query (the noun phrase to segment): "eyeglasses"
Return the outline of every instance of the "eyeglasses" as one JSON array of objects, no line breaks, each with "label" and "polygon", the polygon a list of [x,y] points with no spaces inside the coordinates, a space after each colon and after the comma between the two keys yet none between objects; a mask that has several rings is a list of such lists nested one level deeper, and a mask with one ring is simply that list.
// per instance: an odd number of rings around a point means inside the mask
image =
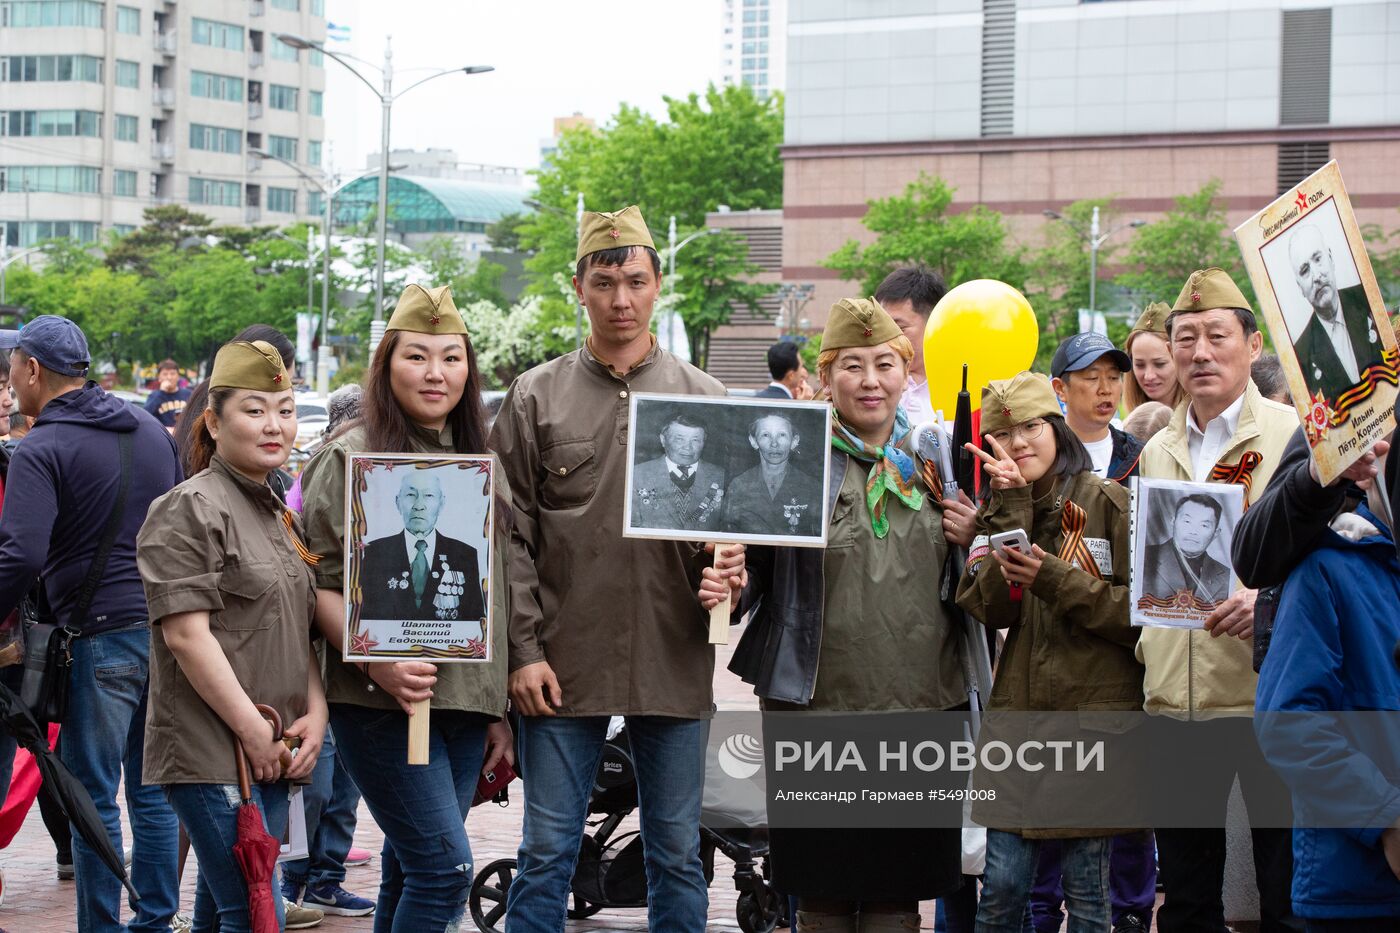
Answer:
[{"label": "eyeglasses", "polygon": [[1042,419],[1033,419],[1014,426],[1007,430],[992,432],[987,435],[1005,448],[1015,436],[1019,435],[1029,441],[1034,440],[1040,436],[1048,422]]}]

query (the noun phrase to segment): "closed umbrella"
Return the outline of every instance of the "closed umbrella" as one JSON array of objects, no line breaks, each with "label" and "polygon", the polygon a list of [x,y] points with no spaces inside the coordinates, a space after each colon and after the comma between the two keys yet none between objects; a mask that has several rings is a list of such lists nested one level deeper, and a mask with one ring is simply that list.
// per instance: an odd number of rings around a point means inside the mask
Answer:
[{"label": "closed umbrella", "polygon": [[[240,744],[235,738],[235,752],[241,800],[241,805],[237,817],[237,840],[233,847],[233,854],[242,871],[249,894],[250,930],[254,933],[278,933],[279,928],[272,884],[273,870],[280,850],[280,842],[266,831],[260,808],[253,802],[248,762]],[[270,707],[258,703],[257,710],[270,722],[277,738],[283,736],[280,715]]]},{"label": "closed umbrella", "polygon": [[959,487],[975,498],[976,491],[975,472],[976,458],[964,448],[964,444],[974,442],[972,410],[967,386],[968,366],[964,364],[962,370],[962,387],[957,397],[953,433],[953,452],[956,458],[956,480]]},{"label": "closed umbrella", "polygon": [[52,793],[54,798],[77,832],[125,887],[133,903],[139,899],[128,878],[123,857],[112,844],[105,825],[87,790],[49,747],[45,730],[41,728],[31,712],[14,692],[0,683],[0,725],[12,734],[20,746],[31,752],[38,767],[43,783]]}]

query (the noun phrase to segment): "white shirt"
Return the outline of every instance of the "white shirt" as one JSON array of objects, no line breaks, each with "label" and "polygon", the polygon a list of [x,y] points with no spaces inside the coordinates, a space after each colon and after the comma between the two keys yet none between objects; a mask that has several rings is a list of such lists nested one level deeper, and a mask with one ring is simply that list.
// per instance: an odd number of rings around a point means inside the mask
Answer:
[{"label": "white shirt", "polygon": [[684,467],[673,462],[669,457],[665,457],[665,462],[669,473],[683,478],[687,478],[694,475],[698,467],[698,462]]},{"label": "white shirt", "polygon": [[403,532],[410,569],[417,554],[416,542],[420,540],[426,541],[427,546],[424,552],[425,559],[430,567],[434,558],[437,536],[435,529],[425,537],[421,538],[406,530]]},{"label": "white shirt", "polygon": [[1236,430],[1243,405],[1245,393],[1243,393],[1219,415],[1208,423],[1203,432],[1197,427],[1194,406],[1188,409],[1187,425],[1188,449],[1192,465],[1193,479],[1197,482],[1207,482],[1211,471]]},{"label": "white shirt", "polygon": [[1360,378],[1354,350],[1341,312],[1339,308],[1332,321],[1328,321],[1318,314],[1316,318],[1327,334],[1337,355],[1349,377],[1352,383],[1359,382]]},{"label": "white shirt", "polygon": [[922,423],[934,421],[934,412],[926,380],[917,381],[911,375],[907,380],[905,389],[902,395],[900,404],[904,407],[911,426],[916,426]]},{"label": "white shirt", "polygon": [[1111,460],[1113,444],[1113,437],[1110,431],[1103,439],[1096,441],[1081,441],[1091,457],[1093,467],[1092,472],[1100,478],[1106,478]]},{"label": "white shirt", "polygon": [[781,389],[789,398],[796,398],[788,388],[788,387],[782,383],[777,381],[773,381],[769,383],[769,388],[774,387]]}]

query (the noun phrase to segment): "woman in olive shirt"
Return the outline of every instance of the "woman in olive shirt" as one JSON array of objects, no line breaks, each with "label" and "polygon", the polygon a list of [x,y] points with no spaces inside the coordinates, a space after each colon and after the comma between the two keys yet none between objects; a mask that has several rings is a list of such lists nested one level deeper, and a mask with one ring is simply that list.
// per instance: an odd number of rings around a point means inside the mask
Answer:
[{"label": "woman in olive shirt", "polygon": [[[188,833],[199,863],[193,930],[238,933],[249,930],[248,892],[232,853],[239,807],[235,747],[242,745],[269,831],[279,837],[287,822],[289,781],[306,780],[314,768],[328,719],[319,670],[310,645],[315,599],[310,554],[299,540],[295,519],[268,485],[268,476],[286,461],[295,437],[296,419],[290,379],[276,349],[262,342],[230,342],[216,355],[206,410],[193,435],[197,474],[154,502],[138,538],[138,560],[153,621],[149,710],[146,724],[144,782],[160,784]],[[301,744],[294,759],[253,704],[270,705]]]},{"label": "woman in olive shirt", "polygon": [[[832,507],[826,549],[749,548],[749,580],[739,613],[763,599],[735,652],[730,668],[754,686],[766,712],[837,711],[862,712],[966,709],[967,697],[961,629],[941,595],[949,547],[970,542],[975,513],[970,501],[938,501],[942,483],[930,484],[915,457],[907,414],[899,406],[914,348],[887,313],[872,300],[846,298],[831,309],[818,362],[819,377],[833,404],[830,446]],[[918,901],[949,895],[962,884],[960,830],[953,828],[770,829],[773,884],[799,900],[795,929],[841,932],[918,930]],[[701,594],[714,592],[711,580]]]},{"label": "woman in olive shirt", "polygon": [[[326,674],[331,719],[338,751],[384,835],[381,884],[374,925],[375,933],[407,933],[454,928],[461,923],[472,878],[471,850],[464,826],[480,773],[512,754],[510,728],[505,724],[508,604],[505,568],[511,507],[502,471],[494,470],[497,522],[492,534],[497,552],[489,594],[493,601],[490,663],[436,665],[417,661],[346,665],[341,656],[345,618],[343,595],[346,459],[351,452],[436,454],[485,453],[486,433],[479,378],[469,337],[447,287],[427,290],[412,284],[405,289],[372,360],[359,420],[325,446],[303,473],[304,516],[310,545],[317,554],[318,624],[328,643]],[[428,766],[407,765],[408,715],[413,703],[431,699]]]}]

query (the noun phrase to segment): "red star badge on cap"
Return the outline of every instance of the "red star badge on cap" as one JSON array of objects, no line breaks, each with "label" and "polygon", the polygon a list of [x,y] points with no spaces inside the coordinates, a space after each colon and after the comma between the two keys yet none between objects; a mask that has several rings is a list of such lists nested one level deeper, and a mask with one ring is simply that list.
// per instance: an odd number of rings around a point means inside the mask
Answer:
[{"label": "red star badge on cap", "polygon": [[620,230],[617,228],[612,228],[609,232],[609,236],[615,240],[620,237]]},{"label": "red star badge on cap", "polygon": [[440,315],[435,313],[429,317],[430,325],[436,326],[440,323],[441,319]]},{"label": "red star badge on cap", "polygon": [[872,336],[873,332],[874,331],[868,326],[863,329],[863,336],[868,337]]},{"label": "red star badge on cap", "polygon": [[281,384],[283,376],[280,372],[275,374],[273,378],[273,382],[277,384]]},{"label": "red star badge on cap", "polygon": [[1012,414],[1011,409],[1007,406],[1003,406],[1001,410],[1001,414],[1005,417],[1010,418]]},{"label": "red star badge on cap", "polygon": [[1201,294],[1198,292],[1193,292],[1191,295],[1191,302],[1197,304],[1201,302]]}]

